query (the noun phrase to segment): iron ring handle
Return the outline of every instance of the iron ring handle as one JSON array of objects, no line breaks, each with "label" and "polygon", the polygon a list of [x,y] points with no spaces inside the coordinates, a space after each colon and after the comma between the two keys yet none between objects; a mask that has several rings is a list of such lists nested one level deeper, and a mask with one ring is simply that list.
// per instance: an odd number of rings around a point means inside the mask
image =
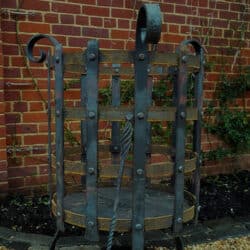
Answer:
[{"label": "iron ring handle", "polygon": [[150,43],[152,44],[156,44],[158,43],[160,39],[162,22],[161,17],[161,13],[159,4],[145,4],[140,8],[137,21],[136,38],[136,48],[144,47],[145,45]]},{"label": "iron ring handle", "polygon": [[59,42],[54,38],[48,35],[42,34],[36,34],[38,35],[34,35],[28,42],[27,47],[27,56],[31,62],[40,63],[44,62],[47,56],[47,53],[43,50],[39,50],[39,55],[38,57],[34,57],[33,52],[34,47],[37,42],[42,39],[47,39],[51,42],[54,47],[61,46]]}]

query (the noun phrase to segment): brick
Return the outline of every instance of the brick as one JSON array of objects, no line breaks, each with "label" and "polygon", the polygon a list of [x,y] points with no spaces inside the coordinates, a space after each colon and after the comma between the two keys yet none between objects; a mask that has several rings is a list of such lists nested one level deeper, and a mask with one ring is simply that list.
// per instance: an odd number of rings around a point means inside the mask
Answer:
[{"label": "brick", "polygon": [[169,43],[169,42],[174,43],[178,43],[182,42],[185,38],[185,36],[181,35],[164,34],[163,36],[163,40]]},{"label": "brick", "polygon": [[47,120],[47,114],[45,113],[35,112],[31,112],[29,113],[24,113],[23,116],[23,122],[26,123],[31,123],[46,122]]},{"label": "brick", "polygon": [[240,12],[244,10],[244,5],[243,5],[240,3],[231,3],[230,6],[230,10],[233,11]]},{"label": "brick", "polygon": [[74,16],[72,15],[65,14],[61,14],[60,16],[60,20],[62,24],[74,24]]},{"label": "brick", "polygon": [[16,23],[13,21],[5,20],[1,20],[1,28],[3,32],[15,32],[16,30]]},{"label": "brick", "polygon": [[113,28],[117,27],[117,23],[116,25],[117,22],[117,19],[109,18],[104,18],[104,27],[109,28]]},{"label": "brick", "polygon": [[195,9],[186,5],[180,5],[176,4],[175,8],[175,12],[179,14],[185,14],[190,15],[194,14],[193,10]]},{"label": "brick", "polygon": [[89,17],[88,16],[84,16],[80,15],[82,16],[76,16],[76,24],[81,25],[83,25],[88,26],[89,24]]},{"label": "brick", "polygon": [[40,90],[39,92],[36,90],[23,90],[22,93],[22,100],[25,101],[40,101],[41,99],[42,98],[46,100],[47,98],[47,92]]},{"label": "brick", "polygon": [[78,14],[82,13],[81,12],[81,6],[77,4],[61,3],[56,2],[52,2],[52,11],[60,13]]},{"label": "brick", "polygon": [[238,18],[238,13],[233,12],[229,11],[221,11],[219,15],[220,18],[222,19],[226,19],[230,20],[234,19],[237,20]]},{"label": "brick", "polygon": [[8,180],[9,187],[10,189],[13,188],[11,189],[22,187],[24,186],[24,177],[20,177],[16,178],[12,178],[14,179],[10,178]]},{"label": "brick", "polygon": [[[3,166],[5,170],[6,166],[7,167],[6,161],[7,159],[6,151],[5,150],[1,150],[0,153],[1,159],[0,157],[1,161],[0,168],[1,169],[3,170]],[[4,143],[1,144],[5,144],[5,141],[3,138],[0,142],[3,141]],[[5,149],[6,147],[6,145],[2,145],[4,146]]]},{"label": "brick", "polygon": [[37,167],[33,166],[28,166],[23,167],[9,167],[8,170],[8,174],[9,178],[19,177],[23,177],[37,175]]},{"label": "brick", "polygon": [[5,119],[7,124],[10,123],[19,123],[21,119],[20,118],[20,114],[12,114],[8,113],[5,115]]},{"label": "brick", "polygon": [[47,164],[48,160],[47,156],[44,156],[41,155],[37,156],[25,156],[24,159],[24,165],[26,166],[30,165],[35,166],[41,164]]},{"label": "brick", "polygon": [[1,7],[4,8],[16,8],[16,0],[9,0],[7,1],[2,1],[1,3]]},{"label": "brick", "polygon": [[120,8],[124,7],[124,1],[126,0],[97,0],[97,5],[100,6],[106,6],[111,7],[109,6],[116,7],[122,7]]},{"label": "brick", "polygon": [[19,78],[21,76],[20,71],[20,69],[18,68],[14,68],[15,67],[11,68],[4,68],[3,73],[4,73],[4,77],[9,78]]},{"label": "brick", "polygon": [[38,23],[24,22],[20,22],[19,24],[19,28],[20,32],[35,33],[49,34],[50,32],[50,25],[45,23]]},{"label": "brick", "polygon": [[[38,132],[41,133],[46,132],[47,134],[48,130],[48,124],[39,124],[38,127]],[[55,132],[55,124],[53,124],[55,123],[51,124],[51,128],[52,132]]]},{"label": "brick", "polygon": [[37,133],[37,125],[27,124],[16,124],[14,125],[9,125],[7,128],[7,133],[10,134],[16,134]]},{"label": "brick", "polygon": [[54,13],[46,13],[44,16],[45,23],[46,22],[51,24],[52,23],[59,23],[59,15]]},{"label": "brick", "polygon": [[99,28],[93,28],[93,27],[91,28],[83,27],[83,36],[98,38],[108,38],[109,36],[109,31],[107,29]]},{"label": "brick", "polygon": [[111,16],[117,18],[121,18],[130,19],[132,18],[134,13],[133,10],[127,9],[112,9],[111,12]]},{"label": "brick", "polygon": [[3,54],[10,55],[17,55],[19,52],[18,46],[16,44],[14,45],[3,45],[2,44]]},{"label": "brick", "polygon": [[83,48],[87,46],[87,43],[88,39],[84,37],[79,37],[81,38],[75,37],[69,37],[68,40],[68,45],[71,46],[75,47],[79,47]]},{"label": "brick", "polygon": [[24,145],[42,144],[46,144],[48,143],[48,139],[47,135],[40,135],[34,134],[36,135],[26,135],[24,138]]},{"label": "brick", "polygon": [[25,65],[24,58],[20,56],[14,56],[16,57],[11,57],[11,65],[15,67],[25,67]]},{"label": "brick", "polygon": [[27,0],[23,1],[21,8],[24,9],[30,10],[49,11],[50,9],[50,3],[48,1],[44,1],[40,0],[34,3],[34,1],[32,0]]},{"label": "brick", "polygon": [[185,24],[186,20],[185,16],[181,15],[177,15],[170,13],[172,14],[168,14],[164,15],[164,22],[168,23],[181,24]]},{"label": "brick", "polygon": [[109,17],[110,15],[110,8],[99,7],[95,6],[96,7],[90,6],[83,6],[82,11],[83,14],[92,16],[96,16]]},{"label": "brick", "polygon": [[[125,43],[125,41],[115,40],[99,39],[99,43],[101,48],[116,49],[124,49]],[[133,43],[133,47],[134,49],[134,45]]]},{"label": "brick", "polygon": [[48,182],[48,176],[46,175],[42,175],[38,176],[34,176],[30,177],[29,176],[25,178],[25,186],[35,186],[45,184],[49,183]]},{"label": "brick", "polygon": [[53,25],[52,30],[53,33],[62,35],[75,36],[79,36],[81,35],[81,31],[80,27],[71,26],[67,25]]},{"label": "brick", "polygon": [[172,4],[166,3],[162,3],[161,5],[161,9],[162,13],[174,13],[174,5]]},{"label": "brick", "polygon": [[118,28],[125,29],[129,29],[130,27],[130,22],[128,20],[118,19]]},{"label": "brick", "polygon": [[35,111],[45,111],[45,107],[43,102],[29,102],[29,111],[32,111],[30,112]]},{"label": "brick", "polygon": [[[85,4],[90,5],[95,5],[96,4],[96,0],[84,0],[84,5]],[[82,4],[83,2],[82,0],[70,0],[71,3],[78,3]]]},{"label": "brick", "polygon": [[90,25],[96,27],[103,27],[103,18],[95,17],[91,17],[90,20]]},{"label": "brick", "polygon": [[18,102],[14,103],[13,107],[13,111],[16,112],[26,112],[28,110],[27,106],[28,108],[27,102]]},{"label": "brick", "polygon": [[36,12],[36,13],[32,15],[28,15],[28,20],[31,22],[42,22],[43,20],[43,15],[40,13]]},{"label": "brick", "polygon": [[129,37],[130,31],[126,30],[124,30],[112,29],[111,32],[111,39],[128,39]]}]

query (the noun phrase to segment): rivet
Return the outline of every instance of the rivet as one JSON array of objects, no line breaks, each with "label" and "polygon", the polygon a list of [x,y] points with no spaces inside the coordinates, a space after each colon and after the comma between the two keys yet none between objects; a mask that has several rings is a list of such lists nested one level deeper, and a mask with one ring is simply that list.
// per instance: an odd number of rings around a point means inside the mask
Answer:
[{"label": "rivet", "polygon": [[182,218],[180,216],[178,219],[177,217],[177,222],[180,223],[182,223]]},{"label": "rivet", "polygon": [[181,172],[179,173],[183,172],[183,166],[181,164],[178,168],[178,172]]},{"label": "rivet", "polygon": [[199,160],[199,164],[202,164],[202,159],[200,158]]},{"label": "rivet", "polygon": [[60,167],[60,162],[58,162],[56,163],[57,167]]},{"label": "rivet", "polygon": [[187,62],[187,56],[183,56],[182,58],[182,62],[185,63]]},{"label": "rivet", "polygon": [[90,174],[94,174],[95,170],[94,172],[94,168],[88,168],[88,173]]},{"label": "rivet", "polygon": [[60,61],[59,55],[58,57],[57,55],[55,59],[56,63],[59,63]]},{"label": "rivet", "polygon": [[136,173],[139,175],[142,175],[143,173],[143,169],[137,169]]},{"label": "rivet", "polygon": [[141,53],[138,55],[139,60],[143,61],[145,58],[145,54]]},{"label": "rivet", "polygon": [[118,146],[114,146],[113,148],[115,151],[118,150]]},{"label": "rivet", "polygon": [[198,212],[200,212],[201,208],[201,206],[199,204],[197,208]]},{"label": "rivet", "polygon": [[93,227],[94,226],[94,222],[92,221],[88,221],[87,225],[90,227]]},{"label": "rivet", "polygon": [[135,227],[136,230],[141,230],[142,229],[142,225],[140,224],[136,224]]},{"label": "rivet", "polygon": [[91,119],[95,118],[95,112],[91,111],[88,112],[88,117]]},{"label": "rivet", "polygon": [[88,59],[91,60],[95,60],[96,58],[96,54],[95,53],[91,53],[88,55]]},{"label": "rivet", "polygon": [[143,119],[144,117],[144,113],[142,112],[138,112],[137,115],[138,120],[139,119]]},{"label": "rivet", "polygon": [[61,113],[60,110],[56,110],[56,116],[60,116]]},{"label": "rivet", "polygon": [[58,210],[57,215],[57,216],[61,216],[61,214]]},{"label": "rivet", "polygon": [[203,117],[204,116],[204,112],[202,110],[200,113],[201,117]]},{"label": "rivet", "polygon": [[203,63],[204,66],[206,63],[205,59],[202,63]]},{"label": "rivet", "polygon": [[151,70],[151,68],[148,68],[147,71],[149,74]]},{"label": "rivet", "polygon": [[186,116],[185,111],[184,113],[183,110],[180,114],[180,116],[183,120]]},{"label": "rivet", "polygon": [[114,69],[115,73],[119,73],[120,69],[119,71],[119,68],[116,68]]}]

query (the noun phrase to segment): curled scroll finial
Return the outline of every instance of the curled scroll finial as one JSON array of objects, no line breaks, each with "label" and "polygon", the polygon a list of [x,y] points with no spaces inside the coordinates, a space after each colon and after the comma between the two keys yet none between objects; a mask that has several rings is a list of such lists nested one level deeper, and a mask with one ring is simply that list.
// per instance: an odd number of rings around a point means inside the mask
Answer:
[{"label": "curled scroll finial", "polygon": [[42,39],[48,39],[52,44],[52,45],[56,47],[57,46],[61,44],[54,38],[48,35],[40,34],[36,34],[38,35],[34,35],[29,41],[27,45],[27,55],[30,61],[38,63],[41,63],[45,61],[47,54],[45,51],[41,50],[39,51],[39,55],[38,57],[34,57],[33,52],[34,47],[37,42]]},{"label": "curled scroll finial", "polygon": [[140,8],[137,21],[136,38],[136,46],[137,48],[145,46],[150,43],[152,44],[156,44],[159,42],[161,33],[161,28],[162,22],[161,17],[161,13],[160,9],[159,4],[145,4]]},{"label": "curled scroll finial", "polygon": [[196,55],[201,55],[202,51],[204,52],[205,50],[199,41],[194,39],[188,39],[190,40],[185,40],[181,42],[179,48],[178,46],[177,52],[180,52],[185,50],[185,49],[188,45],[192,45],[195,51]]}]

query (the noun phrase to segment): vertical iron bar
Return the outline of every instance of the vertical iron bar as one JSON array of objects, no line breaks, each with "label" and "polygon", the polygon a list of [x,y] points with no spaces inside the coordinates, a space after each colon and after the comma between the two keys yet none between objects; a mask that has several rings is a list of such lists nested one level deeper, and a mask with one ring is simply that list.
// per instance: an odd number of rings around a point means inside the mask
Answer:
[{"label": "vertical iron bar", "polygon": [[[81,121],[81,155],[81,161],[84,162],[86,161],[86,125],[85,121]],[[81,76],[80,81],[80,85],[81,85],[80,89],[81,93],[80,92],[81,100],[81,105],[83,108],[86,104],[86,76]]]},{"label": "vertical iron bar", "polygon": [[135,72],[135,106],[134,115],[135,119],[134,132],[134,162],[133,185],[133,202],[132,237],[132,245],[134,250],[140,250],[144,249],[144,228],[145,206],[145,169],[146,159],[147,137],[147,129],[148,125],[147,121],[148,103],[147,80],[148,76],[147,68],[148,64],[148,58],[146,46],[141,47],[143,48],[137,48],[134,58]]},{"label": "vertical iron bar", "polygon": [[178,233],[182,230],[183,216],[184,189],[184,173],[185,151],[185,130],[186,116],[187,82],[187,65],[186,67],[187,57],[180,51],[179,68],[177,79],[176,94],[176,107],[175,130],[175,163],[174,167],[175,191],[175,195],[173,223],[173,229],[174,233]]},{"label": "vertical iron bar", "polygon": [[[112,122],[111,140],[112,140],[111,144],[112,162],[113,164],[117,164],[119,163],[120,149],[120,123],[118,122]],[[116,75],[113,75],[112,78],[112,105],[113,107],[117,107],[120,106],[121,99],[120,98],[120,76]],[[116,73],[117,72],[118,74],[120,67],[120,65],[118,64],[114,64],[113,67]]]},{"label": "vertical iron bar", "polygon": [[87,151],[86,174],[86,202],[87,200],[86,209],[86,222],[85,239],[92,241],[99,241],[98,227],[97,220],[97,200],[98,196],[97,183],[97,176],[98,172],[97,165],[98,154],[97,150],[98,142],[98,92],[99,50],[98,40],[92,40],[88,42],[86,57],[87,74],[86,79],[86,121]]},{"label": "vertical iron bar", "polygon": [[49,202],[49,207],[51,213],[52,192],[52,163],[51,159],[52,149],[51,130],[51,58],[50,51],[49,49],[47,56],[48,77],[47,87],[48,91],[48,102],[47,106],[48,124],[48,184]]},{"label": "vertical iron bar", "polygon": [[199,71],[196,75],[195,82],[195,104],[197,108],[198,112],[198,119],[194,122],[193,147],[193,151],[197,153],[196,168],[194,175],[194,185],[195,183],[194,191],[196,199],[195,208],[195,217],[194,221],[196,225],[198,223],[199,207],[200,182],[200,169],[202,161],[201,156],[201,138],[202,118],[203,96],[203,89],[204,67],[204,51],[202,47],[200,47],[199,56],[200,54],[200,67]]},{"label": "vertical iron bar", "polygon": [[[147,148],[146,150],[148,160],[151,156],[151,142],[152,144],[151,137],[151,127],[152,127],[150,122],[148,122],[147,127],[147,135],[146,133],[147,139]],[[147,83],[147,84],[148,106],[149,108],[152,104],[152,94],[153,84],[153,80],[152,76],[148,76]]]},{"label": "vertical iron bar", "polygon": [[61,44],[57,44],[55,48],[55,96],[56,118],[56,175],[56,180],[57,202],[57,212],[56,216],[57,220],[57,229],[60,231],[64,231],[64,207],[63,203],[64,195],[64,114],[63,110],[64,100],[64,95],[63,72],[63,59],[62,48]]}]

